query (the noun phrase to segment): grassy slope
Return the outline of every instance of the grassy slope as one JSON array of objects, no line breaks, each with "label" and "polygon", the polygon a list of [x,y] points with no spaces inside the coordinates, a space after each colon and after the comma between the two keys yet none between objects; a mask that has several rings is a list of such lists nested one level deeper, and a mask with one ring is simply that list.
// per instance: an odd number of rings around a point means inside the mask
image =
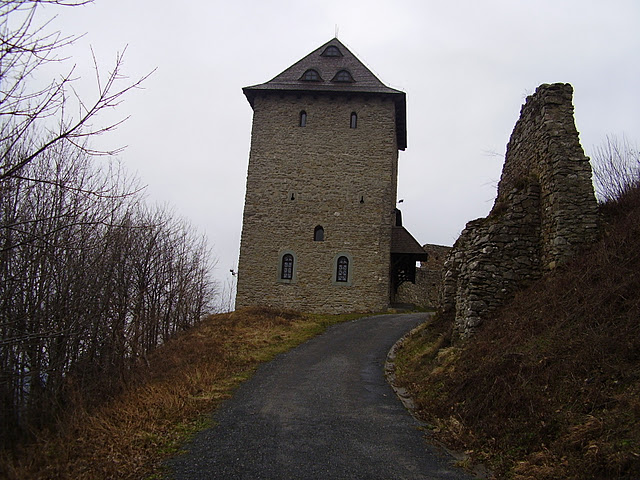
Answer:
[{"label": "grassy slope", "polygon": [[467,451],[475,460],[487,462],[498,477],[523,479],[583,479],[640,478],[640,191],[634,190],[618,204],[604,207],[605,233],[603,240],[565,268],[550,275],[517,296],[512,303],[486,322],[476,337],[467,343],[451,345],[449,324],[441,320],[418,330],[398,354],[399,377],[415,396],[420,415],[435,428],[435,436],[454,448]]},{"label": "grassy slope", "polygon": [[263,309],[246,309],[229,314],[215,315],[158,349],[148,360],[148,365],[139,367],[138,379],[122,393],[91,412],[76,411],[73,417],[64,418],[56,433],[39,432],[37,441],[25,446],[17,456],[11,456],[6,452],[0,452],[0,478],[17,479],[127,479],[156,478],[161,472],[161,460],[178,452],[181,444],[193,433],[209,425],[211,412],[225,399],[229,398],[234,388],[251,375],[258,365],[318,334],[331,324],[355,318],[363,315],[315,316]]}]

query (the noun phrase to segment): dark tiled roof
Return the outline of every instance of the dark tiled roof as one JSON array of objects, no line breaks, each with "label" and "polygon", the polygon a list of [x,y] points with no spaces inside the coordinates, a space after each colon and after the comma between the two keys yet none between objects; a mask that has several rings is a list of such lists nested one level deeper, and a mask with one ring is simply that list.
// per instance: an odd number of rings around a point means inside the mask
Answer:
[{"label": "dark tiled roof", "polygon": [[407,254],[416,256],[416,260],[427,260],[428,255],[422,247],[408,231],[403,227],[393,226],[392,231],[391,254]]},{"label": "dark tiled roof", "polygon": [[[386,86],[336,38],[334,38],[309,54],[266,83],[243,88],[243,92],[252,106],[254,98],[258,92],[288,92],[328,94],[333,93],[361,94],[389,96],[394,100],[396,107],[396,125],[398,144],[398,148],[402,150],[406,149],[406,97],[404,92]],[[333,80],[340,70],[346,70],[353,78],[353,82],[338,82]],[[310,69],[317,70],[321,80],[317,81],[303,81],[302,76]],[[325,56],[321,54],[330,46],[337,47],[342,56]]]}]

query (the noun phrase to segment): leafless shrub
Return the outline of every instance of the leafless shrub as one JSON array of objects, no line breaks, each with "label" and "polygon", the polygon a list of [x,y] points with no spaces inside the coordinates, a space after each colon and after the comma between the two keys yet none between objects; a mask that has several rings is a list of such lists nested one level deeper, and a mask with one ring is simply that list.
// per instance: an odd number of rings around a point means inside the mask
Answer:
[{"label": "leafless shrub", "polygon": [[640,185],[640,150],[624,136],[620,138],[614,135],[608,135],[603,143],[595,148],[592,157],[592,163],[596,193],[601,202],[617,201],[627,192]]},{"label": "leafless shrub", "polygon": [[216,313],[223,313],[232,312],[235,308],[236,284],[236,274],[232,269],[230,278],[227,278],[222,287],[220,291],[218,304],[216,308]]}]

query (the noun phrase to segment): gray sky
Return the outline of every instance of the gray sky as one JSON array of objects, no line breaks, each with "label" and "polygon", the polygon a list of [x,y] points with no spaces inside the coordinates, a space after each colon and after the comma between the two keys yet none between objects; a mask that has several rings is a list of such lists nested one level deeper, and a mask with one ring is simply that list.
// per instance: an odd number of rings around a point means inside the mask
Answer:
[{"label": "gray sky", "polygon": [[422,243],[453,244],[467,221],[487,215],[493,203],[507,143],[525,97],[541,83],[567,82],[573,84],[576,123],[586,155],[610,133],[624,135],[635,144],[640,138],[640,4],[637,0],[417,0],[413,1],[331,0],[316,2],[280,0],[226,1],[98,0],[90,6],[59,10],[53,25],[67,34],[87,34],[68,52],[82,78],[77,87],[84,96],[96,92],[90,47],[94,50],[100,68],[106,71],[113,65],[116,53],[127,47],[124,72],[133,80],[158,67],[142,90],[132,92],[115,113],[103,117],[104,122],[131,114],[131,118],[115,132],[99,139],[99,145],[129,147],[119,156],[128,170],[137,174],[146,185],[149,202],[165,203],[207,235],[218,263],[214,276],[226,282],[230,269],[237,266],[252,117],[252,111],[240,88],[267,81],[333,37],[338,27],[338,38],[387,85],[407,92],[408,149],[400,154],[398,194],[406,227]]}]

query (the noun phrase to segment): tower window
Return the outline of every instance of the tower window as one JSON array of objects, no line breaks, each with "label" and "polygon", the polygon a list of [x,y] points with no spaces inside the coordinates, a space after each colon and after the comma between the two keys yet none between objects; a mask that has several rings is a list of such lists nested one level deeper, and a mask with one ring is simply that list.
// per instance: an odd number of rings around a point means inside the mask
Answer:
[{"label": "tower window", "polygon": [[304,110],[300,112],[299,121],[299,126],[301,127],[305,127],[307,122],[307,114]]},{"label": "tower window", "polygon": [[284,280],[292,280],[293,276],[294,258],[292,254],[286,254],[282,256],[281,270],[281,274],[280,278]]},{"label": "tower window", "polygon": [[313,81],[317,82],[322,81],[322,79],[319,74],[317,70],[313,69],[309,69],[302,75],[301,80],[304,81]]},{"label": "tower window", "polygon": [[335,45],[330,45],[322,52],[321,56],[328,57],[339,57],[343,56],[338,47],[334,46]]},{"label": "tower window", "polygon": [[357,128],[357,116],[356,112],[352,112],[351,114],[350,121],[350,128],[354,129]]},{"label": "tower window", "polygon": [[314,232],[314,241],[324,241],[324,230],[322,226],[319,225],[315,227]]},{"label": "tower window", "polygon": [[337,261],[336,280],[338,282],[348,282],[349,264],[349,259],[345,256],[340,256]]},{"label": "tower window", "polygon": [[334,82],[340,82],[351,83],[355,81],[349,71],[345,70],[339,70],[332,80]]}]

